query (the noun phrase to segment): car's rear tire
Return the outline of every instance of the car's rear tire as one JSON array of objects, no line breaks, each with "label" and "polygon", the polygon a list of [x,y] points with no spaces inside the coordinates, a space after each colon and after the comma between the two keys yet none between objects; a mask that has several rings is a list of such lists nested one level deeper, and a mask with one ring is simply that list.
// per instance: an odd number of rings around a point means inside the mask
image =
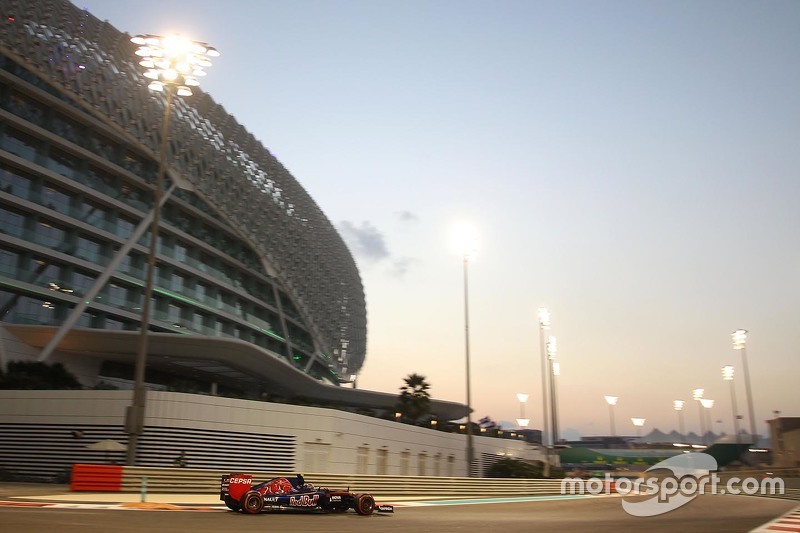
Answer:
[{"label": "car's rear tire", "polygon": [[241,504],[241,509],[248,514],[256,514],[260,513],[264,505],[264,501],[262,495],[256,491],[249,491],[242,497]]},{"label": "car's rear tire", "polygon": [[354,507],[357,514],[365,516],[372,514],[375,508],[375,501],[373,497],[367,494],[362,494],[357,497],[355,503]]},{"label": "car's rear tire", "polygon": [[241,509],[239,502],[227,495],[225,496],[224,497],[224,502],[227,507],[231,510],[233,511],[237,511]]}]

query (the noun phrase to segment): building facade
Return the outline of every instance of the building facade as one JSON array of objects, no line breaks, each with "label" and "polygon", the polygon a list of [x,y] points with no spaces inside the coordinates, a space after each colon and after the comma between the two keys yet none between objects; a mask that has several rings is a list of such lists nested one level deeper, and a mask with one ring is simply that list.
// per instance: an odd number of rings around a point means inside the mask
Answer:
[{"label": "building facade", "polygon": [[[150,91],[138,69],[129,37],[65,0],[31,2],[2,0],[0,42],[0,317],[3,324],[60,325],[152,209],[165,97]],[[366,342],[366,311],[362,285],[356,265],[341,237],[310,196],[273,155],[205,93],[175,98],[169,129],[166,186],[178,185],[162,207],[150,330],[185,336],[200,335],[234,340],[259,347],[269,356],[325,384],[351,383],[364,361]],[[77,321],[77,327],[111,331],[138,331],[149,237],[146,231]],[[153,361],[152,378],[189,389],[230,389],[233,394],[251,396],[258,388],[233,370],[196,363]],[[99,376],[126,380],[132,371],[127,361],[103,360]],[[223,377],[230,370],[234,379]]]},{"label": "building facade", "polygon": [[[169,392],[151,392],[147,409],[145,431],[140,441],[139,466],[173,467],[177,457],[184,452],[188,467],[226,471],[267,471],[283,475],[293,472],[451,477],[462,477],[466,474],[465,435],[378,419],[348,412],[321,408]],[[93,449],[93,444],[105,440],[125,441],[126,437],[119,423],[130,400],[131,391],[0,391],[0,479],[63,480],[73,463],[122,463],[125,452],[109,452]],[[505,456],[530,461],[544,461],[543,451],[512,434],[503,439],[476,436],[473,475],[482,476],[493,463]]]},{"label": "building facade", "polygon": [[784,468],[800,468],[800,417],[777,417],[771,420],[767,420],[770,432],[770,438],[772,449],[772,466]]}]

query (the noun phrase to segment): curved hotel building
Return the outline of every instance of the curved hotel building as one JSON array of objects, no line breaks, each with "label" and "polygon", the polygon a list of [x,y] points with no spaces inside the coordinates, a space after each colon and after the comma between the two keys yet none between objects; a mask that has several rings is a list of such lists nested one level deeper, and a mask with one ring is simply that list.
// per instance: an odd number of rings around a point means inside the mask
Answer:
[{"label": "curved hotel building", "polygon": [[[169,115],[164,182],[150,310],[145,382],[150,390],[139,465],[169,465],[168,455],[179,447],[198,457],[189,466],[353,471],[353,465],[371,473],[460,473],[464,468],[463,437],[364,416],[359,413],[393,417],[398,394],[356,389],[353,382],[366,357],[366,302],[356,263],[334,226],[300,184],[265,147],[206,93],[174,98],[168,115],[165,95],[149,91],[129,36],[64,0],[0,0],[0,341],[0,370],[15,360],[59,362],[80,379],[83,391],[0,391],[0,456],[0,472],[25,465],[42,473],[86,457],[86,438],[125,440],[125,406],[129,405],[142,315],[143,293],[164,120]],[[466,416],[465,404],[433,399],[430,410],[441,421]],[[229,466],[218,440],[222,437],[248,443]],[[344,407],[338,413],[304,404]]]},{"label": "curved hotel building", "polygon": [[[139,72],[130,38],[67,2],[3,2],[2,56],[0,62],[0,316],[5,324],[60,325],[152,209],[165,98],[148,90],[147,81]],[[363,290],[355,262],[337,231],[300,184],[261,144],[206,94],[201,93],[188,98],[175,97],[169,132],[165,189],[178,185],[162,207],[150,330],[178,335],[204,335],[250,343],[318,381],[334,384],[351,381],[365,360],[366,314]],[[115,331],[138,330],[149,237],[146,231],[77,321],[76,327]],[[227,381],[222,377],[236,372],[194,362],[166,364],[164,371],[191,388],[214,383],[248,396],[253,381],[246,371]],[[125,376],[125,365],[106,361],[99,368],[100,376]]]}]

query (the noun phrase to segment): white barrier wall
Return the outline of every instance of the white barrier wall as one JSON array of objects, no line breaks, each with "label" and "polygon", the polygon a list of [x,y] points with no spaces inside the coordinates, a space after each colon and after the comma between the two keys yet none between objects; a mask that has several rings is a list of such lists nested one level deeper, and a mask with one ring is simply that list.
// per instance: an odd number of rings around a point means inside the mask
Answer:
[{"label": "white barrier wall", "polygon": [[[139,466],[170,467],[181,450],[186,452],[189,467],[241,470],[282,470],[344,474],[453,476],[466,476],[466,437],[337,410],[179,393],[149,391],[147,398],[145,429],[139,452]],[[0,469],[12,474],[43,477],[54,476],[76,462],[123,462],[123,452],[103,452],[87,449],[88,444],[106,439],[128,442],[123,427],[124,413],[131,400],[131,391],[0,391]],[[478,472],[499,457],[510,456],[531,460],[542,460],[541,451],[523,441],[474,436]]]}]

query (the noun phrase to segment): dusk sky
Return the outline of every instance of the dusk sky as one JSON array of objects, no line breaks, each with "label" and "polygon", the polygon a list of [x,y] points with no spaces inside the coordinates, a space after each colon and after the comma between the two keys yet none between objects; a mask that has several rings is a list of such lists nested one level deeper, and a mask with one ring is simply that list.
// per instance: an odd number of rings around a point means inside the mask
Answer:
[{"label": "dusk sky", "polygon": [[636,434],[630,417],[646,417],[645,431],[678,429],[672,400],[687,399],[686,430],[699,432],[699,406],[690,401],[693,388],[703,387],[716,404],[712,411],[715,432],[733,430],[730,391],[720,375],[723,364],[734,364],[738,406],[749,428],[740,352],[732,350],[731,334],[737,327],[749,330],[747,349],[758,428],[763,435],[773,411],[800,417],[800,3],[794,0],[734,1],[556,1],[172,0],[84,0],[75,4],[130,35],[180,33],[215,46],[222,53],[202,82],[206,91],[279,158],[338,228],[356,258],[366,290],[369,349],[358,387],[395,393],[410,372],[427,376],[434,398],[465,402],[464,287],[461,258],[450,243],[453,225],[465,220],[478,232],[477,260],[468,267],[473,417],[513,422],[521,411],[516,392],[531,394],[525,409],[533,427],[542,427],[538,306],[550,309],[562,372],[558,382],[560,423],[567,436],[609,434],[609,413],[603,395],[620,396],[615,413],[617,433]]}]

